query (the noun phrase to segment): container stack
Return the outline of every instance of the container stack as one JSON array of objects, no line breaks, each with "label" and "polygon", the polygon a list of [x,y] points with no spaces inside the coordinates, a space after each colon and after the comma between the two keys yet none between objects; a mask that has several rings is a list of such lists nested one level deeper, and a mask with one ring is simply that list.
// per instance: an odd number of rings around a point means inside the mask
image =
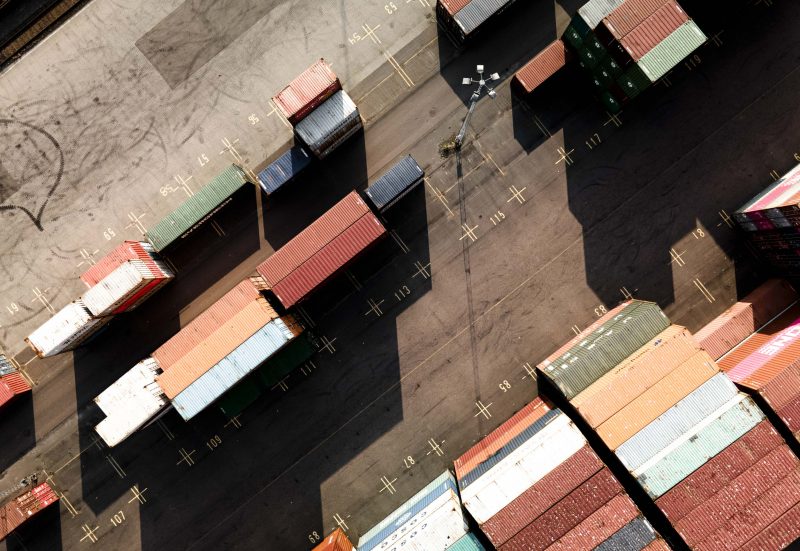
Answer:
[{"label": "container stack", "polygon": [[468,532],[468,526],[462,510],[454,477],[448,470],[438,477],[362,536],[359,540],[358,551],[367,551],[377,550],[386,551],[434,551],[450,549],[483,551],[483,547]]},{"label": "container stack", "polygon": [[531,93],[559,70],[565,66],[570,56],[570,52],[563,41],[559,39],[553,42],[540,52],[518,71],[515,74],[515,80],[525,93]]},{"label": "container stack", "polygon": [[313,551],[355,551],[355,548],[352,544],[345,533],[341,528],[338,528],[329,535],[316,546],[313,549]]},{"label": "container stack", "polygon": [[11,401],[17,396],[31,391],[31,387],[24,377],[20,374],[11,362],[4,355],[0,354],[0,407]]},{"label": "container stack", "polygon": [[257,267],[257,271],[263,278],[284,307],[288,308],[301,300],[365,249],[385,234],[386,229],[354,190],[348,195]]},{"label": "container stack", "polygon": [[54,490],[47,483],[43,483],[6,503],[0,509],[0,540],[4,539],[21,525],[34,516],[49,506],[58,501],[58,497]]},{"label": "container stack", "polygon": [[664,548],[665,544],[590,446],[580,431],[567,416],[557,409],[552,409],[537,398],[455,461],[455,467],[463,503],[492,544],[499,550],[557,550],[574,551],[596,549],[644,549],[651,545]]},{"label": "container stack", "polygon": [[[342,88],[338,78],[324,59],[320,59],[297,77],[272,99],[274,103],[293,126],[298,137],[318,158],[324,158],[343,142],[363,127],[359,112],[352,99]],[[287,171],[290,175],[296,173]]]},{"label": "container stack", "polygon": [[258,175],[259,184],[263,191],[269,196],[290,182],[310,164],[312,159],[303,147],[299,146],[293,146],[265,168]]},{"label": "container stack", "polygon": [[60,310],[27,337],[25,341],[39,357],[46,357],[74,349],[85,342],[105,325],[112,318],[108,317],[99,318],[94,317],[80,298],[72,302]]},{"label": "container stack", "polygon": [[370,200],[378,212],[385,212],[409,193],[424,180],[425,173],[412,156],[409,154],[394,165],[383,175],[365,190],[365,194]]},{"label": "container stack", "polygon": [[162,262],[155,260],[142,260],[136,259],[125,261],[111,271],[82,295],[82,301],[94,317],[101,317],[114,315],[134,309],[142,303],[164,285],[174,278],[172,271]]},{"label": "container stack", "polygon": [[473,35],[488,21],[501,13],[513,4],[515,0],[437,0],[437,12],[440,21],[448,32],[458,41],[463,42]]}]

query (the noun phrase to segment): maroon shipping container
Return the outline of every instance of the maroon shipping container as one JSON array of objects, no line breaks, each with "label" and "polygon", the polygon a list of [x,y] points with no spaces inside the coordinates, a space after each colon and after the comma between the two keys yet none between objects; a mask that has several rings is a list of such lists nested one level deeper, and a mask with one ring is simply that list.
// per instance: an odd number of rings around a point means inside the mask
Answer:
[{"label": "maroon shipping container", "polygon": [[796,505],[742,547],[740,551],[776,551],[784,549],[800,538],[800,504]]},{"label": "maroon shipping container", "polygon": [[768,420],[764,420],[702,466],[657,500],[656,504],[674,525],[692,511],[773,450],[785,442]]},{"label": "maroon shipping container", "polygon": [[593,549],[610,537],[639,515],[640,511],[628,496],[624,494],[619,494],[566,534],[554,544],[546,549],[549,551],[576,551]]},{"label": "maroon shipping container", "polygon": [[502,551],[529,551],[544,550],[555,542],[622,491],[622,487],[607,468],[604,468],[590,479],[577,488],[566,497],[554,505],[546,512],[499,548]]},{"label": "maroon shipping container", "polygon": [[793,365],[788,367],[776,376],[759,390],[759,394],[761,395],[774,411],[778,411],[796,399],[800,394],[800,365]]},{"label": "maroon shipping container", "polygon": [[644,21],[657,10],[666,3],[667,0],[627,0],[623,2],[606,17],[603,22],[606,27],[617,40],[621,39]]},{"label": "maroon shipping container", "polygon": [[797,467],[800,461],[785,444],[774,450],[714,495],[675,524],[676,530],[690,546],[702,541],[748,504],[765,492]]},{"label": "maroon shipping container", "polygon": [[559,70],[566,65],[568,53],[564,43],[560,40],[556,40],[541,51],[515,74],[515,78],[527,93],[531,92]]},{"label": "maroon shipping container", "polygon": [[800,430],[800,395],[791,402],[779,410],[777,413],[780,418],[787,426],[793,434],[797,437],[797,434]]},{"label": "maroon shipping container", "polygon": [[445,12],[451,16],[455,15],[459,11],[469,4],[471,0],[438,0],[438,4]]},{"label": "maroon shipping container", "polygon": [[365,215],[371,212],[369,208],[357,192],[353,191],[273,254],[264,262],[257,267],[257,271],[266,281],[269,285],[274,286],[296,269],[349,227]]},{"label": "maroon shipping container", "polygon": [[600,471],[603,467],[603,463],[591,448],[586,445],[538,481],[481,526],[481,530],[495,547],[499,547],[538,518],[554,504],[569,494],[576,488]]},{"label": "maroon shipping container", "polygon": [[324,59],[320,59],[297,77],[293,81],[274,97],[273,101],[290,123],[294,126],[313,110],[336,92],[341,89],[340,81]]},{"label": "maroon shipping container", "polygon": [[335,273],[362,251],[387,232],[384,227],[374,214],[367,214],[326,245],[285,278],[272,287],[272,291],[284,307],[288,308],[297,303],[320,284]]},{"label": "maroon shipping container", "polygon": [[780,517],[800,501],[800,470],[798,468],[740,511],[709,537],[695,547],[701,551],[725,551],[737,549],[746,543]]},{"label": "maroon shipping container", "polygon": [[655,540],[645,547],[642,551],[671,551],[671,547],[664,540],[659,537]]},{"label": "maroon shipping container", "polygon": [[32,390],[28,383],[20,373],[14,372],[0,377],[0,406],[12,400],[18,395],[28,392]]},{"label": "maroon shipping container", "polygon": [[620,43],[634,60],[638,60],[690,19],[682,9],[674,0],[669,0],[644,21],[621,39]]}]

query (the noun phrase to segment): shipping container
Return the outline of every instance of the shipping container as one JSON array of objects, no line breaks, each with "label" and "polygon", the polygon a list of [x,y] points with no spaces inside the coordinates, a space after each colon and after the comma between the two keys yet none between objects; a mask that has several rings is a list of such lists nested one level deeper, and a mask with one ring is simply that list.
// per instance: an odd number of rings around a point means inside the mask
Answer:
[{"label": "shipping container", "polygon": [[480,27],[490,19],[498,15],[514,3],[516,0],[472,0],[451,16],[457,27],[459,38],[463,40],[474,34]]},{"label": "shipping container", "polygon": [[354,190],[282,247],[276,251],[264,262],[257,267],[258,272],[271,287],[276,285],[354,223],[370,212],[369,207]]},{"label": "shipping container", "polygon": [[777,411],[778,416],[786,425],[792,434],[797,438],[800,433],[800,392],[797,397],[784,407]]},{"label": "shipping container", "polygon": [[260,186],[264,192],[268,195],[272,194],[284,185],[289,183],[311,163],[311,157],[302,146],[294,146],[277,158],[258,174],[258,178]]},{"label": "shipping container", "polygon": [[4,504],[0,509],[0,540],[2,540],[28,520],[49,506],[58,501],[58,496],[48,483],[43,483],[27,491]]},{"label": "shipping container", "polygon": [[643,549],[643,551],[671,551],[672,549],[666,542],[666,541],[659,537],[658,537]]},{"label": "shipping container", "polygon": [[158,362],[150,357],[137,364],[105,390],[93,399],[106,416],[94,429],[108,446],[112,447],[117,445],[143,426],[158,413],[170,404],[155,380],[159,370]]},{"label": "shipping container", "polygon": [[632,473],[652,499],[656,499],[665,493],[748,431],[764,418],[763,414],[750,398],[740,395],[705,419],[690,431],[675,441]]},{"label": "shipping container", "polygon": [[95,285],[121,265],[130,260],[154,261],[160,259],[159,255],[155,253],[153,247],[148,242],[124,241],[110,252],[87,269],[79,278],[90,287]]},{"label": "shipping container", "polygon": [[485,548],[474,534],[470,533],[464,536],[451,546],[447,548],[450,551],[486,551]]},{"label": "shipping container", "polygon": [[341,528],[337,528],[313,549],[313,551],[354,551],[355,549],[345,533]]},{"label": "shipping container", "polygon": [[297,124],[295,131],[298,136],[319,159],[324,158],[348,138],[362,128],[362,124],[359,112],[354,102],[346,92],[339,90]]},{"label": "shipping container", "polygon": [[273,98],[273,102],[292,125],[296,125],[311,112],[336,92],[342,89],[338,78],[324,59],[319,59],[295,79]]},{"label": "shipping container", "polygon": [[793,543],[800,539],[800,504],[797,504],[743,546],[740,551],[764,551],[766,550],[775,551],[786,549]]},{"label": "shipping container", "polygon": [[632,31],[646,20],[651,15],[664,5],[669,0],[625,0],[605,17],[603,23],[605,27],[616,40],[619,40]]},{"label": "shipping container", "polygon": [[655,531],[648,521],[640,516],[627,524],[617,532],[604,542],[595,548],[596,551],[637,551],[644,548],[656,539],[657,535]]},{"label": "shipping container", "polygon": [[472,0],[437,0],[437,8],[444,11],[447,14],[451,16],[453,15],[465,7]]},{"label": "shipping container", "polygon": [[783,440],[769,421],[765,419],[657,500],[656,504],[673,524],[679,521],[726,486],[772,451],[783,444]]},{"label": "shipping container", "polygon": [[669,322],[657,304],[640,301],[629,301],[607,314],[558,351],[556,357],[551,356],[536,367],[570,400],[668,326]]},{"label": "shipping container", "polygon": [[596,28],[604,18],[610,14],[617,8],[624,3],[624,0],[590,0],[577,11],[591,29]]},{"label": "shipping container", "polygon": [[290,317],[286,316],[272,321],[256,332],[216,364],[207,370],[172,399],[172,404],[184,420],[188,421],[214,402],[237,383],[256,369],[302,331]]},{"label": "shipping container", "polygon": [[574,398],[571,403],[594,429],[654,385],[672,371],[699,351],[699,347],[688,330],[680,326],[672,325],[660,333]]},{"label": "shipping container", "polygon": [[366,189],[365,193],[377,210],[383,212],[391,207],[406,195],[415,187],[423,181],[425,173],[411,155],[407,155]]},{"label": "shipping container", "polygon": [[565,66],[568,58],[568,52],[563,41],[558,39],[546,47],[535,56],[515,74],[515,79],[526,93],[530,93],[534,90],[559,70]]},{"label": "shipping container", "polygon": [[737,388],[724,373],[718,373],[697,388],[622,444],[616,450],[616,455],[630,472],[635,470],[678,438],[737,395]]},{"label": "shipping container", "polygon": [[382,548],[388,551],[424,551],[449,549],[465,536],[468,528],[459,503],[457,494],[451,489],[419,514],[412,518],[383,542]]},{"label": "shipping container", "polygon": [[98,317],[114,314],[133,309],[140,304],[145,296],[174,277],[172,273],[167,266],[160,262],[154,261],[130,260],[119,266],[99,282],[84,293],[81,299],[93,316]]},{"label": "shipping container", "polygon": [[39,357],[46,357],[76,348],[87,340],[108,322],[111,318],[95,318],[81,300],[75,300],[60,310],[28,336],[25,341]]},{"label": "shipping container", "polygon": [[635,519],[640,512],[636,506],[626,494],[619,494],[592,514],[551,546],[546,551],[575,551],[595,549],[599,545],[623,528],[631,521]]},{"label": "shipping container", "polygon": [[185,201],[177,208],[145,233],[145,237],[157,252],[163,251],[188,234],[205,221],[226,204],[233,193],[240,189],[248,182],[244,171],[236,165],[231,165]]},{"label": "shipping container", "polygon": [[535,521],[522,530],[499,549],[503,551],[534,551],[543,550],[554,543],[609,501],[622,492],[622,487],[606,467],[553,506]]},{"label": "shipping container", "polygon": [[576,453],[556,467],[499,512],[481,525],[481,531],[487,536],[494,546],[499,548],[521,530],[533,522],[555,503],[564,498],[581,484],[592,477],[603,467],[603,463],[589,446],[585,445]]},{"label": "shipping container", "polygon": [[698,48],[706,42],[707,38],[694,21],[690,20],[681,26],[639,59],[636,63],[652,82],[656,82]]},{"label": "shipping container", "polygon": [[690,20],[682,8],[673,0],[668,1],[629,33],[620,39],[620,43],[633,60],[639,60],[681,26]]},{"label": "shipping container", "polygon": [[15,372],[15,373],[5,375],[0,378],[0,407],[11,401],[17,396],[31,391],[31,387],[21,374]]},{"label": "shipping container", "polygon": [[782,177],[754,197],[734,213],[733,217],[740,225],[765,219],[780,219],[797,210],[797,202],[796,197],[800,189],[800,164],[794,167]]},{"label": "shipping container", "polygon": [[701,351],[694,355],[595,429],[597,434],[611,450],[616,450],[619,446],[719,372],[718,367],[706,352]]},{"label": "shipping container", "polygon": [[367,214],[332,240],[284,279],[272,287],[272,292],[285,308],[289,308],[304,298],[318,286],[338,271],[386,233],[385,229],[381,222],[373,214]]}]

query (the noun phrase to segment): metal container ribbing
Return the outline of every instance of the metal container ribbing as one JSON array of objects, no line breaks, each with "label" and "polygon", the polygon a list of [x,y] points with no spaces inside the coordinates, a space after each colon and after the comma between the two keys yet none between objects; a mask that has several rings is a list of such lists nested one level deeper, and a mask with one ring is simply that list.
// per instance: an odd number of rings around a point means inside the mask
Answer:
[{"label": "metal container ribbing", "polygon": [[441,6],[445,13],[446,13],[452,17],[455,14],[466,6],[472,0],[438,0],[436,5]]},{"label": "metal container ribbing", "polygon": [[626,0],[610,13],[603,21],[605,27],[609,30],[613,37],[619,40],[638,26],[657,10],[666,3],[667,0]]},{"label": "metal container ribbing", "polygon": [[294,126],[321,103],[342,87],[339,80],[324,59],[320,59],[294,79],[280,92],[273,99],[274,103]]},{"label": "metal container ribbing", "polygon": [[30,334],[25,341],[39,357],[47,357],[76,347],[108,322],[111,318],[94,318],[81,300],[77,300],[70,303],[60,310]]},{"label": "metal container ribbing", "polygon": [[681,7],[673,0],[668,0],[667,2],[638,26],[620,40],[622,46],[634,60],[638,60],[682,25],[686,23],[689,19]]},{"label": "metal container ribbing", "polygon": [[741,551],[758,551],[786,549],[793,543],[800,539],[800,503],[798,503],[769,526],[762,531],[741,548]]},{"label": "metal container ribbing", "polygon": [[499,13],[513,3],[516,0],[472,0],[454,15],[453,19],[466,37],[477,30],[479,26],[486,22],[490,18]]},{"label": "metal container ribbing", "polygon": [[258,174],[258,178],[260,186],[265,193],[269,195],[273,193],[296,177],[299,173],[309,165],[311,161],[310,155],[300,146],[294,146],[276,159]]},{"label": "metal container ribbing", "polygon": [[600,22],[617,8],[624,3],[624,0],[591,0],[579,8],[578,12],[591,29],[596,28]]},{"label": "metal container ribbing", "polygon": [[187,234],[222,206],[232,194],[244,186],[247,182],[244,171],[236,165],[231,165],[185,201],[176,209],[147,231],[145,237],[159,253]]},{"label": "metal container ribbing", "polygon": [[423,181],[424,172],[411,155],[407,155],[393,166],[383,175],[366,189],[365,193],[369,198],[374,206],[380,211],[388,209],[413,189],[417,185]]},{"label": "metal container ribbing", "polygon": [[792,433],[797,439],[800,429],[800,392],[798,396],[784,407],[777,411],[778,416],[786,425]]},{"label": "metal container ribbing", "polygon": [[657,536],[652,526],[642,517],[638,517],[630,522],[604,542],[595,548],[595,551],[638,551],[644,548],[656,539]]},{"label": "metal container ribbing", "polygon": [[630,472],[636,469],[698,423],[736,396],[737,388],[724,373],[718,373],[689,394],[617,448],[616,455]]},{"label": "metal container ribbing", "polygon": [[666,541],[659,537],[658,537],[643,549],[643,551],[672,551],[672,549]]},{"label": "metal container ribbing", "polygon": [[345,532],[339,526],[312,550],[315,551],[354,551],[355,548],[348,538]]},{"label": "metal container ribbing", "polygon": [[740,395],[718,410],[632,473],[651,498],[655,499],[662,495],[765,418],[763,414],[749,397]]},{"label": "metal container ribbing", "polygon": [[474,534],[470,533],[461,538],[454,544],[446,549],[449,551],[487,551]]},{"label": "metal container ribbing", "polygon": [[338,145],[362,126],[360,116],[356,105],[346,92],[339,90],[296,125],[295,131],[298,136],[316,156],[322,158],[326,156]]},{"label": "metal container ribbing", "polygon": [[143,260],[148,261],[159,260],[158,256],[151,245],[146,242],[128,241],[124,241],[89,268],[80,276],[81,280],[90,287],[97,284],[105,277],[121,265],[129,260]]},{"label": "metal container ribbing", "polygon": [[17,372],[17,370],[9,359],[4,355],[0,353],[0,376],[3,376]]},{"label": "metal container ribbing", "polygon": [[387,551],[428,551],[432,549],[448,549],[467,534],[468,527],[456,493],[452,489],[448,491],[425,509],[410,519],[397,530],[385,538],[381,545],[381,549]]},{"label": "metal container ribbing", "polygon": [[555,73],[566,65],[567,59],[567,51],[564,42],[559,39],[553,42],[541,51],[517,72],[515,74],[516,79],[527,93],[531,92],[539,86]]},{"label": "metal container ribbing", "polygon": [[635,62],[641,68],[651,81],[655,82],[663,76],[699,47],[706,42],[707,38],[697,25],[691,20],[682,25],[640,59]]},{"label": "metal container ribbing", "polygon": [[143,295],[168,279],[172,279],[173,275],[167,266],[156,261],[129,260],[119,266],[97,284],[86,291],[83,295],[82,300],[93,316],[98,317],[129,309],[139,302]]},{"label": "metal container ribbing", "polygon": [[619,494],[606,504],[601,507],[551,546],[546,551],[570,551],[594,549],[624,527],[641,513],[627,495]]},{"label": "metal container ribbing", "polygon": [[795,400],[800,396],[800,365],[792,365],[785,369],[760,388],[758,392],[769,406],[776,412]]}]

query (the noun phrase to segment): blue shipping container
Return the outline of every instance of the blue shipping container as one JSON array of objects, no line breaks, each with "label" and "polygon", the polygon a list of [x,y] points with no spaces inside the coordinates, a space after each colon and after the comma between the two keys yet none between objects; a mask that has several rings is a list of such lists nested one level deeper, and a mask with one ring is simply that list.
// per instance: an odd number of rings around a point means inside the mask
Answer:
[{"label": "blue shipping container", "polygon": [[397,163],[375,182],[367,188],[365,192],[375,207],[380,211],[386,210],[397,202],[423,180],[424,172],[411,155],[407,156]]},{"label": "blue shipping container", "polygon": [[300,146],[294,146],[279,157],[258,174],[259,183],[264,192],[269,195],[277,190],[282,186],[288,183],[310,164],[311,160],[311,156]]}]

